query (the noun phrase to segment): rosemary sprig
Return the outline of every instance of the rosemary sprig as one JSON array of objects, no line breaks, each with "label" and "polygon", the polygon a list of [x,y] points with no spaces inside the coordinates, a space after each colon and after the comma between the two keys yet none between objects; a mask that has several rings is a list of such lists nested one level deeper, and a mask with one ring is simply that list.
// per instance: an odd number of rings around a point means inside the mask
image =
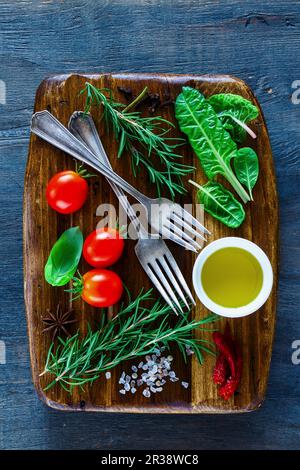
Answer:
[{"label": "rosemary sprig", "polygon": [[[142,291],[135,300],[130,300],[128,306],[122,306],[120,312],[107,323],[103,314],[99,330],[93,332],[89,325],[87,336],[81,337],[78,331],[73,337],[65,339],[58,338],[59,343],[55,350],[53,342],[49,349],[44,371],[40,375],[48,373],[55,378],[46,386],[45,391],[58,382],[66,390],[70,392],[74,386],[83,386],[88,383],[92,383],[99,377],[102,372],[112,369],[120,363],[143,355],[152,353],[157,345],[163,345],[169,348],[171,343],[176,344],[186,360],[186,346],[192,349],[201,364],[203,360],[203,352],[214,354],[213,345],[208,340],[192,336],[194,330],[214,331],[204,326],[217,320],[217,315],[211,315],[199,321],[195,320],[189,321],[186,316],[181,316],[174,326],[169,323],[171,308],[166,304],[162,304],[158,301],[153,302],[151,307],[145,306],[152,300],[152,289],[144,293]],[[153,323],[157,319],[161,320],[159,326],[154,327]]]},{"label": "rosemary sprig", "polygon": [[[182,156],[176,153],[176,149],[183,144],[184,140],[167,136],[173,124],[167,120],[159,116],[151,117],[143,117],[140,112],[132,111],[133,107],[144,97],[146,88],[130,105],[126,106],[115,101],[110,90],[106,89],[98,89],[90,83],[86,81],[86,87],[80,92],[86,94],[85,113],[89,112],[91,108],[94,104],[103,106],[103,116],[106,122],[107,126],[111,126],[115,137],[119,143],[118,158],[126,151],[131,155],[131,159],[132,171],[136,177],[136,170],[140,165],[144,166],[148,174],[150,181],[156,185],[157,193],[159,197],[163,187],[167,187],[172,197],[177,193],[182,194],[186,191],[182,181],[182,177],[192,172],[195,169],[178,161]],[[162,169],[153,164],[153,157],[155,154],[158,158],[158,163]]]}]

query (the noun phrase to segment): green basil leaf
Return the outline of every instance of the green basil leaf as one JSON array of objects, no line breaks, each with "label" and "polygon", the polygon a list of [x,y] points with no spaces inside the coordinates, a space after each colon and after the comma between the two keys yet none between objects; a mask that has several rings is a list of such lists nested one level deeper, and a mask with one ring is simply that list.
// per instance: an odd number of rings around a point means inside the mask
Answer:
[{"label": "green basil leaf", "polygon": [[251,148],[246,147],[239,149],[236,157],[233,162],[236,175],[240,182],[248,189],[252,201],[253,199],[252,194],[252,190],[256,183],[258,178],[259,172],[259,164],[257,155],[255,151]]},{"label": "green basil leaf", "polygon": [[245,203],[250,200],[249,196],[234,174],[230,165],[231,159],[235,157],[237,153],[237,145],[232,139],[229,133],[223,128],[222,124],[213,108],[198,90],[188,87],[183,87],[182,93],[176,98],[176,116],[181,130],[188,136],[190,144],[198,157],[202,167],[209,179],[213,179],[218,174],[223,175],[232,186]]},{"label": "green basil leaf", "polygon": [[234,197],[232,193],[219,183],[215,182],[209,182],[202,186],[192,182],[199,190],[198,193],[198,199],[200,203],[204,205],[204,210],[227,226],[233,228],[239,227],[245,219],[245,212],[240,202]]},{"label": "green basil leaf", "polygon": [[72,278],[76,271],[81,256],[83,243],[83,236],[79,227],[74,227],[65,231],[57,241],[52,248],[44,270],[45,279],[50,284],[54,286],[61,286],[67,284]]},{"label": "green basil leaf", "polygon": [[236,142],[243,142],[246,137],[246,131],[238,122],[246,123],[258,117],[259,109],[248,100],[239,95],[227,93],[229,94],[216,94],[208,98],[208,101],[216,112],[224,127],[231,135]]}]

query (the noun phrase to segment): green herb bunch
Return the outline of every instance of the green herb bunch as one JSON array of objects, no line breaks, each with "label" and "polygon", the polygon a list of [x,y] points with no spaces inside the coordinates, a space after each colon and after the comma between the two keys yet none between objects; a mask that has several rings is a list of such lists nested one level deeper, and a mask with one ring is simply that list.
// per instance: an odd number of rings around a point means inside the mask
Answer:
[{"label": "green herb bunch", "polygon": [[254,139],[257,135],[245,124],[258,116],[259,110],[249,101],[239,95],[229,94],[221,94],[213,95],[207,99],[196,89],[189,87],[183,87],[182,91],[176,98],[175,113],[180,128],[187,136],[192,147],[200,162],[201,166],[209,181],[202,186],[192,180],[188,181],[198,188],[198,199],[206,211],[229,227],[236,228],[242,224],[246,216],[243,206],[228,189],[215,179],[220,176],[228,182],[239,196],[244,204],[253,199],[252,190],[257,182],[259,171],[258,155],[251,147],[238,148],[237,141],[240,143],[246,137],[246,130]]},{"label": "green herb bunch", "polygon": [[[90,83],[86,81],[86,87],[80,92],[86,95],[85,113],[89,112],[93,105],[103,106],[103,116],[108,127],[112,128],[115,138],[119,142],[118,159],[125,151],[130,154],[133,174],[137,177],[137,170],[140,165],[144,167],[148,174],[150,181],[156,185],[157,193],[160,198],[162,188],[167,187],[172,197],[177,193],[182,194],[186,191],[182,181],[182,177],[192,172],[194,168],[179,162],[182,156],[177,153],[176,149],[183,144],[183,140],[166,136],[174,125],[167,120],[159,116],[143,117],[140,112],[132,110],[147,92],[147,88],[130,104],[127,106],[114,100],[110,89],[98,89]],[[155,163],[154,159],[155,155],[158,159]]]},{"label": "green herb bunch", "polygon": [[[98,378],[102,372],[112,369],[120,363],[143,355],[152,353],[159,344],[169,348],[171,343],[176,344],[186,361],[186,347],[191,348],[201,364],[203,360],[203,352],[213,354],[213,344],[207,340],[191,334],[194,330],[213,331],[205,326],[217,320],[217,316],[212,314],[201,320],[195,320],[189,321],[186,316],[180,316],[175,324],[170,324],[172,310],[169,306],[153,299],[152,289],[146,292],[141,292],[134,300],[130,300],[127,306],[122,305],[119,314],[107,321],[103,314],[99,329],[93,332],[89,326],[86,336],[82,337],[79,332],[67,339],[58,338],[58,344],[56,348],[52,342],[49,350],[44,371],[41,375],[48,374],[55,378],[46,386],[45,391],[57,383],[70,393],[75,385],[82,388],[87,383],[91,384]],[[159,326],[154,326],[156,320],[159,320]],[[149,308],[149,303],[153,303]]]}]

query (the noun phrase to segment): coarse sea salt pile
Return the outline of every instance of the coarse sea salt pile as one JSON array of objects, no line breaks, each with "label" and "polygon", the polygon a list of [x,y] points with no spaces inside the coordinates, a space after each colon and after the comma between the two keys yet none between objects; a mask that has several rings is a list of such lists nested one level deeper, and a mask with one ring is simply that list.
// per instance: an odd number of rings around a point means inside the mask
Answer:
[{"label": "coarse sea salt pile", "polygon": [[[154,350],[153,354],[145,356],[144,360],[139,362],[139,365],[131,365],[131,375],[127,374],[123,370],[118,383],[124,387],[119,390],[120,394],[124,395],[129,392],[135,394],[138,388],[143,388],[142,394],[148,399],[153,394],[162,392],[164,386],[168,380],[171,382],[177,382],[179,379],[171,366],[173,359],[173,355],[163,356],[162,353],[166,350],[163,346]],[[188,388],[189,384],[190,383],[182,381],[181,384],[184,388]],[[187,355],[193,354],[193,352],[190,348],[186,348]]]}]

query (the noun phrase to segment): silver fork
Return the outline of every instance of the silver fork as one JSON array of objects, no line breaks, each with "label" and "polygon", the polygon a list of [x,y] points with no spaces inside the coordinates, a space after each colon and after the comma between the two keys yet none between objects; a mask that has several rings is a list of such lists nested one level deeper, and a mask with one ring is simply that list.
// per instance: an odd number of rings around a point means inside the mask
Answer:
[{"label": "silver fork", "polygon": [[[112,188],[130,219],[134,227],[138,237],[138,241],[135,247],[135,253],[141,265],[154,285],[166,301],[176,313],[183,311],[180,304],[180,300],[189,308],[186,296],[194,305],[195,302],[188,286],[173,256],[166,244],[161,238],[155,239],[150,237],[150,235],[138,220],[135,211],[129,203],[123,191],[119,188],[115,184],[108,180]],[[93,120],[91,116],[77,111],[72,114],[68,126],[73,135],[91,150],[95,156],[95,164],[100,160],[111,169],[111,165],[109,159],[104,149]],[[175,292],[177,293],[178,297],[176,297]]]},{"label": "silver fork", "polygon": [[184,247],[195,252],[201,247],[193,237],[197,237],[205,241],[205,238],[198,232],[209,233],[207,229],[193,216],[179,205],[165,198],[160,198],[152,199],[146,196],[133,187],[116,173],[99,161],[95,166],[93,153],[81,142],[48,111],[42,111],[34,114],[32,118],[31,131],[40,137],[74,157],[82,162],[87,164],[116,184],[139,201],[146,210],[149,224],[159,233],[164,237],[170,239]]}]

